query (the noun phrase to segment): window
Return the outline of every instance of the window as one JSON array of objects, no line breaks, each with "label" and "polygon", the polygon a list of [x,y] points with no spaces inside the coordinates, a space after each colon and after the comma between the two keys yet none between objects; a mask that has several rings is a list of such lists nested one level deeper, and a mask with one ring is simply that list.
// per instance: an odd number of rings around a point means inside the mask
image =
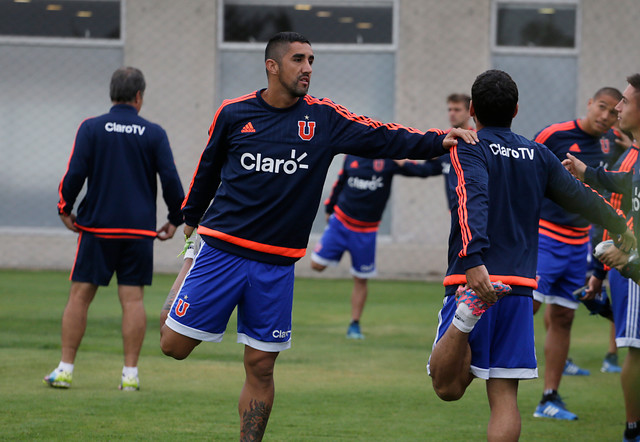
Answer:
[{"label": "window", "polygon": [[9,37],[38,37],[121,40],[121,0],[113,0],[86,1],[78,0],[0,0],[0,36]]},{"label": "window", "polygon": [[296,31],[302,33],[315,44],[362,44],[391,45],[393,41],[393,3],[337,6],[324,6],[317,2],[313,4],[258,4],[245,0],[246,1],[225,1],[223,7],[223,42],[228,43],[265,43],[276,33],[282,31]]},{"label": "window", "polygon": [[495,42],[496,47],[529,48],[549,48],[572,49],[577,48],[577,16],[575,4],[560,4],[551,2],[543,3],[530,3],[506,2],[497,4]]}]

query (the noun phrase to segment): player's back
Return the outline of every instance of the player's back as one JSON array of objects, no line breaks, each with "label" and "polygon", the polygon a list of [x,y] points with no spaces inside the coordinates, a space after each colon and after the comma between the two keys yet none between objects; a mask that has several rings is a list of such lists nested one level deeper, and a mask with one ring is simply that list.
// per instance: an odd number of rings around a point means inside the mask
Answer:
[{"label": "player's back", "polygon": [[549,176],[555,169],[549,165],[550,159],[560,164],[545,147],[514,133],[508,128],[490,127],[478,131],[480,142],[474,146],[463,143],[451,151],[451,160],[456,175],[452,177],[455,182],[458,199],[452,210],[452,228],[450,240],[448,275],[462,275],[468,266],[484,264],[491,275],[503,275],[503,282],[515,285],[514,293],[528,294],[535,285],[536,262],[538,242],[538,223],[541,205],[549,182]]}]

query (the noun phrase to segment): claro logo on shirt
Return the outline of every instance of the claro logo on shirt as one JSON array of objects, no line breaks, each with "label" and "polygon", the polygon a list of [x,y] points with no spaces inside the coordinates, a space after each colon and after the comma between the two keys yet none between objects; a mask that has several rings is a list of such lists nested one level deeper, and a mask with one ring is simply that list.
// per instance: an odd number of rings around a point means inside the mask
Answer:
[{"label": "claro logo on shirt", "polygon": [[298,169],[308,169],[308,165],[301,162],[306,158],[307,153],[302,153],[300,156],[296,157],[296,150],[292,149],[289,159],[274,158],[264,156],[260,153],[255,154],[249,153],[245,153],[240,157],[241,166],[247,170],[255,170],[256,172],[277,173],[283,172],[290,175],[296,173]]},{"label": "claro logo on shirt", "polygon": [[131,134],[143,135],[146,129],[146,127],[134,124],[132,125],[125,125],[113,122],[107,122],[105,125],[105,130],[108,132],[124,133]]},{"label": "claro logo on shirt", "polygon": [[370,180],[364,179],[357,177],[352,177],[348,178],[347,183],[349,187],[361,190],[367,190],[374,191],[385,186],[384,185],[382,178],[375,175],[374,174]]},{"label": "claro logo on shirt", "polygon": [[516,159],[534,160],[534,149],[525,147],[513,148],[501,146],[501,144],[493,143],[489,145],[491,150],[494,155],[499,155]]}]

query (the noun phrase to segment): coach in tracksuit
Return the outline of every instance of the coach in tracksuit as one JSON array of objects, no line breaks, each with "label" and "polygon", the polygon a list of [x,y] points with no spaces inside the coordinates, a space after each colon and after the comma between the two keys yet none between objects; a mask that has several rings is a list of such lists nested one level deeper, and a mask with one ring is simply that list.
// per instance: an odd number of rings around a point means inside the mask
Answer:
[{"label": "coach in tracksuit", "polygon": [[[45,378],[45,382],[54,387],[66,388],[70,386],[74,360],[86,327],[87,312],[99,286],[107,286],[115,271],[118,281],[118,294],[123,310],[122,329],[124,349],[124,367],[120,388],[126,390],[139,390],[137,363],[146,328],[146,318],[143,302],[143,286],[151,284],[153,268],[153,239],[166,240],[173,236],[177,226],[182,223],[181,205],[184,195],[166,133],[159,125],[149,122],[138,115],[143,102],[145,82],[142,72],[135,68],[127,67],[116,70],[111,78],[110,93],[113,106],[107,114],[85,120],[79,127],[67,169],[59,186],[58,212],[65,227],[79,234],[77,252],[71,275],[71,290],[62,321],[62,356],[60,366]],[[168,221],[156,230],[156,210],[157,176],[161,179],[163,196],[168,208]],[[79,205],[77,217],[72,211],[76,198],[87,180],[87,194]]]},{"label": "coach in tracksuit", "polygon": [[318,208],[327,171],[335,155],[345,153],[372,158],[430,158],[443,154],[456,135],[471,141],[476,138],[475,133],[456,129],[448,134],[435,130],[424,132],[392,123],[386,124],[353,113],[327,99],[318,99],[307,94],[315,56],[309,41],[299,33],[283,32],[270,39],[265,51],[265,65],[268,81],[268,87],[232,100],[225,100],[216,113],[210,129],[210,139],[202,154],[183,207],[187,237],[196,229],[204,242],[175,300],[162,330],[161,347],[166,354],[178,359],[186,358],[201,341],[217,342],[222,339],[230,316],[237,305],[238,342],[244,344],[245,382],[238,405],[242,439],[261,440],[270,414],[274,396],[273,373],[277,354],[291,346],[291,313],[295,262],[305,254],[311,228]]},{"label": "coach in tracksuit", "polygon": [[[492,70],[479,75],[472,86],[471,114],[475,117],[480,142],[472,147],[463,142],[451,149],[451,160],[457,179],[456,192],[459,200],[451,213],[452,221],[449,245],[449,265],[444,281],[446,295],[428,368],[437,394],[444,400],[460,399],[474,377],[484,378],[491,407],[487,439],[517,440],[520,434],[521,423],[517,403],[518,380],[537,378],[532,309],[532,292],[536,287],[536,266],[538,243],[538,221],[544,197],[549,198],[568,210],[579,213],[596,223],[603,224],[614,234],[622,234],[627,250],[635,242],[623,219],[603,198],[571,176],[549,149],[512,132],[510,128],[512,119],[517,112],[518,90],[510,76],[502,71]],[[462,301],[457,305],[455,293],[461,284],[475,291],[475,304],[483,308],[473,309]],[[511,293],[498,300],[491,283],[500,281],[511,286]]]}]

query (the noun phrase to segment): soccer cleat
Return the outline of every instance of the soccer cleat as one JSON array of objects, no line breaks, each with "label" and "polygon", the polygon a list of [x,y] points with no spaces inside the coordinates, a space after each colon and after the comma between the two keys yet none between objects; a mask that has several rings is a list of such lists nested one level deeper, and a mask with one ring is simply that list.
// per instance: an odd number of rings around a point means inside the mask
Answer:
[{"label": "soccer cleat", "polygon": [[[456,304],[465,303],[469,308],[474,316],[480,316],[490,307],[496,303],[488,303],[481,300],[472,289],[464,289],[461,285],[456,292]],[[497,301],[506,295],[511,292],[511,286],[498,282],[493,282],[492,284],[497,295]]]},{"label": "soccer cleat", "polygon": [[347,339],[365,339],[365,337],[361,332],[360,328],[359,323],[351,323],[347,331],[346,336]]},{"label": "soccer cleat", "polygon": [[621,373],[621,368],[618,364],[618,358],[616,354],[607,354],[603,360],[602,366],[600,371],[604,373]]},{"label": "soccer cleat", "polygon": [[72,378],[72,374],[73,373],[56,368],[48,375],[43,378],[43,383],[55,388],[62,388],[66,389],[71,386]]},{"label": "soccer cleat", "polygon": [[558,398],[554,400],[549,400],[545,402],[539,403],[533,415],[535,417],[549,418],[561,420],[577,420],[578,416],[566,410],[565,405],[561,399]]},{"label": "soccer cleat", "polygon": [[123,391],[138,391],[140,388],[140,384],[138,376],[124,376],[123,374],[122,378],[121,383],[118,388]]},{"label": "soccer cleat", "polygon": [[591,371],[582,368],[573,363],[572,359],[568,358],[565,363],[563,375],[576,376],[589,376]]}]

